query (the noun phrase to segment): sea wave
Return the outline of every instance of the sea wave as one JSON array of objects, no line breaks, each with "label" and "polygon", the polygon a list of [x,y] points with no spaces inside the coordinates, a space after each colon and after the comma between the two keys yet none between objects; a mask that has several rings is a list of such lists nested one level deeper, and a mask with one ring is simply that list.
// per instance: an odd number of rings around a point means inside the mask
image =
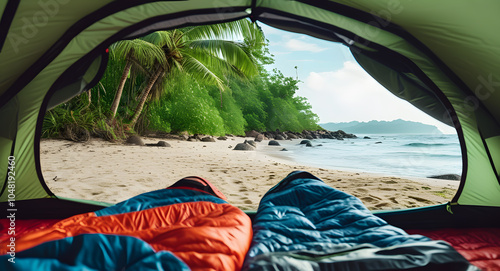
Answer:
[{"label": "sea wave", "polygon": [[449,143],[423,143],[417,142],[419,143],[411,143],[405,144],[402,146],[417,147],[427,147],[440,146],[444,146],[455,145],[457,144]]}]

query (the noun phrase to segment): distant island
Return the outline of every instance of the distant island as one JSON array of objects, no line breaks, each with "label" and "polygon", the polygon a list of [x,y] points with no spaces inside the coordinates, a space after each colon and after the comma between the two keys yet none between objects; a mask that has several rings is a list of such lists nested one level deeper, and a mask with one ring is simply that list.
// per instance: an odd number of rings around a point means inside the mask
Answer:
[{"label": "distant island", "polygon": [[357,121],[337,123],[329,123],[319,124],[322,128],[328,130],[333,131],[342,130],[348,133],[361,134],[439,134],[443,133],[435,126],[416,122],[398,119],[391,121],[377,121],[361,122]]}]

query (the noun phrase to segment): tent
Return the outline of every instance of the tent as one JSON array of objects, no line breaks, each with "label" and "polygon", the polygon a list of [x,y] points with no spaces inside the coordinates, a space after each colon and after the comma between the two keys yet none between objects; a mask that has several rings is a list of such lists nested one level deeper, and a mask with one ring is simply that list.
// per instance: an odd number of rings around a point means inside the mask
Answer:
[{"label": "tent", "polygon": [[410,225],[423,227],[468,226],[498,226],[500,210],[500,110],[497,105],[500,98],[500,38],[496,33],[496,28],[500,23],[500,2],[491,0],[476,2],[462,0],[422,1],[400,0],[367,1],[321,0],[308,1],[262,0],[206,1],[200,0],[178,1],[128,1],[9,0],[0,2],[0,200],[3,212],[8,212],[10,203],[15,200],[16,218],[60,218],[102,208],[102,204],[59,198],[46,185],[41,172],[39,146],[42,122],[46,111],[95,85],[103,74],[107,60],[107,48],[115,41],[135,38],[156,31],[192,25],[226,22],[246,18],[281,29],[305,34],[346,45],[363,68],[392,93],[408,101],[433,117],[455,127],[461,143],[463,162],[463,171],[459,189],[449,204],[411,210],[384,212],[378,214],[389,222],[404,228]]}]

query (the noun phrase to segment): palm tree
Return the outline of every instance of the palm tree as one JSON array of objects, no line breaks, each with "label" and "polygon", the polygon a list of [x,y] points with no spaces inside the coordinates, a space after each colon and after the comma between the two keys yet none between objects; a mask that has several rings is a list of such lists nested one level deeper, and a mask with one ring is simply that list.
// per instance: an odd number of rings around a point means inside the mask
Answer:
[{"label": "palm tree", "polygon": [[125,83],[133,66],[141,70],[145,70],[157,63],[164,64],[165,58],[163,50],[154,44],[142,39],[135,39],[133,40],[125,40],[114,43],[110,48],[112,58],[117,59],[122,59],[126,61],[125,67],[122,74],[114,99],[110,108],[111,113],[110,117],[111,121],[115,117],[120,101]]},{"label": "palm tree", "polygon": [[[141,39],[156,45],[164,51],[165,61],[156,61],[154,65],[147,85],[141,93],[139,102],[131,119],[129,126],[133,127],[138,119],[146,102],[150,96],[159,97],[163,90],[162,83],[174,69],[187,73],[206,84],[215,84],[221,92],[221,104],[222,102],[222,92],[225,87],[225,76],[251,77],[258,74],[256,59],[247,48],[248,44],[264,43],[265,39],[261,30],[254,24],[246,20],[241,20],[222,24],[188,27],[175,30],[155,32]],[[244,41],[234,41],[239,38]]]}]

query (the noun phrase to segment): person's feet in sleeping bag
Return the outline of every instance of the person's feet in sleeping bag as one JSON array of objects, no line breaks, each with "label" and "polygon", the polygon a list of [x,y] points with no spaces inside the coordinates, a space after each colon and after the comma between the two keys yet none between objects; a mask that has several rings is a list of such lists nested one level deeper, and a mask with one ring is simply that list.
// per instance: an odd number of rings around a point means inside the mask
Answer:
[{"label": "person's feet in sleeping bag", "polygon": [[253,221],[253,239],[242,270],[308,270],[312,271],[327,270],[454,270],[477,270],[464,258],[448,244],[442,241],[433,241],[421,235],[409,235],[401,229],[393,226],[370,212],[358,198],[331,187],[315,176],[307,172],[293,172],[264,195],[260,202],[258,211]]},{"label": "person's feet in sleeping bag", "polygon": [[[50,226],[31,230],[16,236],[16,267],[26,266],[28,271],[33,266],[41,267],[38,270],[62,270],[69,263],[77,269],[108,270],[120,270],[124,269],[145,270],[152,266],[158,270],[171,269],[180,270],[172,266],[186,267],[192,270],[240,270],[252,238],[251,220],[243,211],[227,202],[225,196],[207,180],[199,177],[185,177],[167,188],[144,193],[98,211],[76,215],[62,220]],[[7,243],[0,243],[0,250],[7,247]],[[144,248],[139,256],[137,249],[141,248],[138,243]],[[9,256],[3,250],[4,258]],[[129,254],[134,254],[137,258],[132,258]]]},{"label": "person's feet in sleeping bag", "polygon": [[212,195],[222,199],[227,200],[226,196],[221,192],[212,184],[207,180],[203,178],[196,176],[188,176],[190,177],[185,177],[168,187],[167,188],[167,189],[171,188],[180,189],[189,189],[208,193]]}]

